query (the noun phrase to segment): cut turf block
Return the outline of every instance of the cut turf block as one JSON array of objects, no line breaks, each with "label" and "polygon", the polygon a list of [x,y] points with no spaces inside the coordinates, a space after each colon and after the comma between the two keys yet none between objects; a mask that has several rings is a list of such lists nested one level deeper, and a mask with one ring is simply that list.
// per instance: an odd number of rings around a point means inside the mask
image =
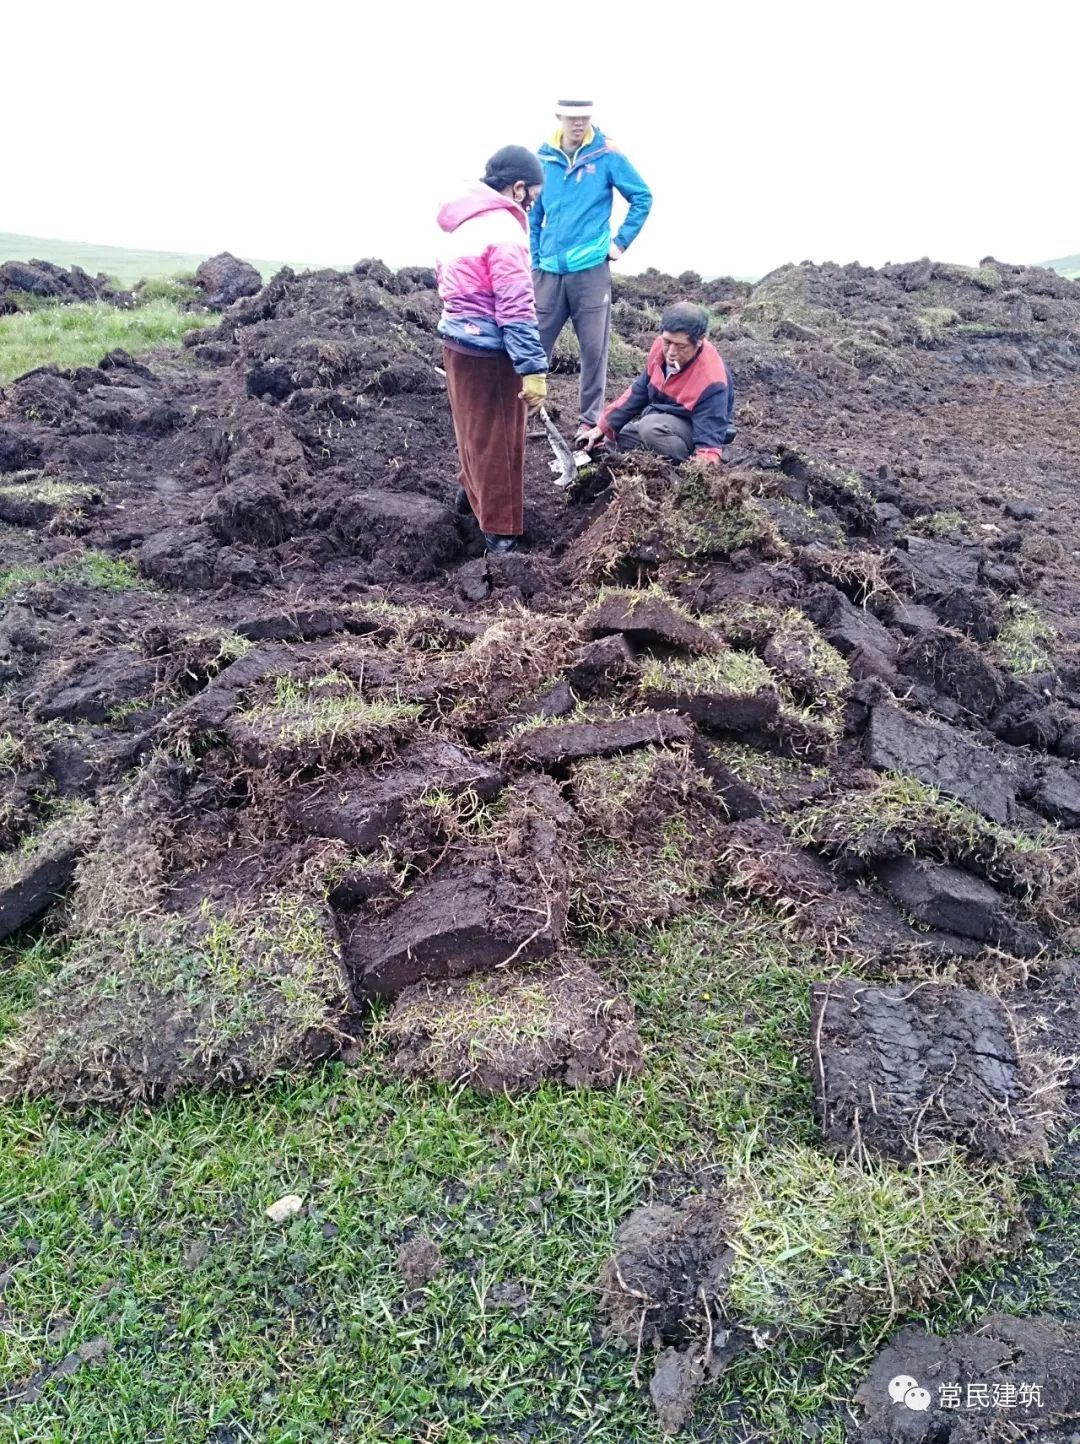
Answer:
[{"label": "cut turf block", "polygon": [[1017,920],[1006,899],[989,883],[959,868],[910,857],[904,857],[883,866],[880,875],[893,899],[919,923],[996,946],[1023,957],[1035,955],[1048,941],[1034,925]]},{"label": "cut turf block", "polygon": [[335,527],[345,541],[358,556],[392,558],[396,570],[409,573],[416,582],[433,576],[438,566],[459,552],[461,544],[453,514],[448,507],[423,496],[372,489],[354,492],[340,503],[335,518]]},{"label": "cut turf block", "polygon": [[915,634],[903,649],[899,661],[900,669],[907,675],[925,683],[931,689],[957,703],[969,715],[983,719],[990,717],[1001,706],[1006,690],[1006,681],[1001,671],[988,660],[982,649],[963,636],[936,627]]},{"label": "cut turf block", "polygon": [[999,999],[976,991],[941,984],[872,987],[851,978],[813,986],[811,1030],[816,1109],[825,1142],[843,1149],[860,1148],[903,1161],[932,1157],[941,1144],[961,1145],[977,1156],[997,1161],[1024,1162],[1046,1158],[1048,1130],[1061,1107],[1060,1093],[1047,1089],[1043,1059],[1022,1054],[1014,1021]]},{"label": "cut turf block", "polygon": [[592,756],[607,756],[645,746],[668,745],[689,742],[694,737],[694,728],[687,719],[673,712],[644,712],[613,721],[557,724],[529,729],[512,737],[506,745],[506,756],[544,768],[557,768],[573,761]]},{"label": "cut turf block", "polygon": [[341,1022],[349,1004],[331,916],[318,897],[287,891],[213,899],[200,887],[192,912],[162,912],[145,898],[138,916],[78,930],[57,976],[0,1046],[0,1098],[47,1097],[76,1106],[162,1101],[183,1087],[233,1085],[266,1080],[338,1051],[342,1042]]},{"label": "cut turf block", "polygon": [[587,635],[598,638],[616,633],[624,635],[637,646],[647,648],[662,647],[695,654],[703,654],[719,650],[720,642],[706,627],[686,616],[673,604],[662,597],[643,592],[612,592],[587,611],[581,622]]},{"label": "cut turf block", "polygon": [[884,664],[890,664],[896,652],[896,644],[889,630],[871,613],[864,608],[856,607],[839,589],[828,584],[821,584],[813,588],[805,600],[804,609],[808,617],[817,624],[829,642],[846,658],[858,653],[877,654]]},{"label": "cut turf block", "polygon": [[384,773],[358,772],[321,780],[313,787],[293,789],[285,798],[285,813],[305,834],[341,840],[356,848],[371,848],[400,818],[406,806],[429,792],[439,791],[455,796],[471,789],[481,801],[489,800],[501,790],[504,780],[501,773],[488,762],[448,743],[437,741],[407,746],[399,755],[395,768]]},{"label": "cut turf block", "polygon": [[326,607],[311,607],[241,619],[231,628],[235,633],[253,642],[287,642],[304,641],[334,634],[346,630],[346,620],[343,613]]},{"label": "cut turf block", "polygon": [[38,700],[34,710],[35,717],[42,721],[59,720],[104,723],[114,709],[127,703],[147,698],[153,691],[158,675],[158,665],[126,650],[120,650],[73,663],[62,678]]},{"label": "cut turf block", "polygon": [[877,770],[905,772],[998,822],[1007,822],[1014,811],[1016,789],[1008,766],[988,750],[947,725],[926,722],[888,703],[874,706],[865,739],[865,753],[869,764]]},{"label": "cut turf block", "polygon": [[591,698],[608,694],[637,673],[638,667],[629,644],[622,635],[615,633],[587,643],[582,649],[576,661],[568,670],[566,679],[576,695],[582,698]]},{"label": "cut turf block", "polygon": [[1035,1436],[1049,1444],[1067,1444],[1078,1436],[1072,1430],[1053,1427],[1080,1422],[1080,1325],[1045,1316],[1019,1317],[991,1313],[973,1331],[941,1338],[914,1324],[902,1328],[884,1345],[854,1397],[865,1416],[852,1444],[988,1444]]},{"label": "cut turf block", "polygon": [[645,698],[653,707],[675,709],[709,732],[747,738],[759,745],[780,744],[783,749],[814,756],[826,754],[836,741],[827,721],[806,712],[797,713],[783,705],[779,694],[771,685],[747,692],[705,686],[683,689],[675,678],[671,685],[647,686]]},{"label": "cut turf block", "polygon": [[962,546],[912,535],[904,539],[903,549],[893,554],[910,576],[917,595],[944,596],[959,587],[969,587],[978,585],[982,548],[968,545]]},{"label": "cut turf block", "polygon": [[573,832],[575,817],[553,784],[544,779],[519,784],[507,801],[507,835],[501,839],[477,842],[472,848],[460,848],[402,900],[396,909],[381,916],[339,917],[345,961],[357,997],[395,997],[405,988],[424,979],[450,979],[549,956],[556,949],[567,923],[569,868],[562,841]]},{"label": "cut turf block", "polygon": [[0,856],[0,938],[7,937],[41,917],[68,888],[73,880],[77,859],[86,850],[91,834],[86,819],[62,819],[26,841],[18,851]]},{"label": "cut turf block", "polygon": [[390,1065],[400,1073],[451,1083],[464,1083],[482,1093],[493,1094],[535,1089],[548,1078],[571,1086],[609,1087],[643,1069],[643,1051],[630,1004],[611,990],[590,968],[572,958],[524,971],[507,970],[467,980],[421,983],[404,990],[385,1028],[397,1046]]},{"label": "cut turf block", "polygon": [[345,957],[357,994],[362,997],[394,997],[410,985],[427,978],[454,978],[480,970],[493,970],[512,959],[523,962],[552,954],[566,921],[566,893],[552,895],[550,914],[534,876],[531,887],[521,887],[508,870],[489,864],[448,867],[420,886],[384,921],[362,921],[345,928]]},{"label": "cut turf block", "polygon": [[237,710],[245,693],[263,679],[288,673],[322,650],[319,643],[291,647],[283,643],[268,642],[258,646],[226,667],[200,692],[173,710],[166,722],[167,729],[171,732],[181,728],[194,733],[218,729]]},{"label": "cut turf block", "polygon": [[1041,813],[1067,829],[1080,829],[1080,776],[1075,769],[1060,764],[1048,764],[1042,771],[1037,788],[1031,800],[1032,805]]}]

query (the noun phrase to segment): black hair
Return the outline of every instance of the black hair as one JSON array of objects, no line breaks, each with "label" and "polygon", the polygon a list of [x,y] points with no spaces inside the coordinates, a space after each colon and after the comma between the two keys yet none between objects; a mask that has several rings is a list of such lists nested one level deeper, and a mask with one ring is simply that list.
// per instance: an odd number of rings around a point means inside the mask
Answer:
[{"label": "black hair", "polygon": [[504,190],[521,180],[526,186],[541,185],[544,180],[544,171],[536,154],[524,146],[510,145],[501,148],[487,161],[482,183],[500,191]]},{"label": "black hair", "polygon": [[661,320],[661,331],[673,333],[684,333],[694,342],[701,340],[706,334],[709,322],[709,314],[704,307],[684,301],[671,304],[664,310]]}]

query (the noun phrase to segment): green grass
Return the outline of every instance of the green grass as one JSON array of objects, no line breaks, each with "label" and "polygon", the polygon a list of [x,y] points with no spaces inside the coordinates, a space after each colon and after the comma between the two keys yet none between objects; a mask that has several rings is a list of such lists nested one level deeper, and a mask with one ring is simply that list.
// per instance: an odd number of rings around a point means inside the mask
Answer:
[{"label": "green grass", "polygon": [[798,1145],[745,1156],[731,1172],[731,1185],[744,1194],[731,1234],[737,1255],[731,1278],[731,1294],[738,1316],[760,1327],[817,1332],[855,1321],[866,1311],[878,1318],[895,1314],[897,1297],[915,1301],[936,1290],[959,1263],[992,1256],[1004,1242],[1019,1208],[1015,1186],[1002,1169],[974,1170],[956,1150],[919,1169],[903,1170],[884,1164],[823,1156],[819,1148]]},{"label": "green grass", "polygon": [[170,302],[180,307],[204,301],[204,293],[193,283],[193,277],[181,273],[173,276],[153,276],[140,280],[135,289],[136,303],[142,305],[157,300]]},{"label": "green grass", "polygon": [[26,758],[27,750],[24,742],[9,731],[0,731],[0,771],[16,771]]},{"label": "green grass", "polygon": [[178,345],[185,332],[214,322],[214,316],[183,311],[170,299],[154,299],[132,309],[119,309],[102,302],[65,305],[0,317],[0,385],[41,365],[54,364],[64,369],[96,364],[112,349],[120,347],[134,355],[164,345]]},{"label": "green grass", "polygon": [[150,584],[143,579],[132,564],[125,559],[94,551],[87,551],[74,559],[61,562],[23,565],[10,567],[0,570],[0,601],[26,587],[41,582],[70,583],[103,590],[122,591],[138,588],[150,589]]},{"label": "green grass", "polygon": [[[809,981],[821,963],[776,918],[750,908],[728,912],[706,909],[674,926],[630,934],[593,957],[633,998],[649,1051],[644,1075],[609,1092],[545,1088],[514,1100],[389,1080],[372,1044],[355,1066],[332,1065],[255,1092],[181,1096],[162,1110],[71,1117],[41,1103],[8,1106],[0,1139],[0,1211],[8,1240],[0,1376],[17,1384],[99,1337],[112,1349],[13,1409],[7,1438],[68,1444],[248,1440],[266,1444],[412,1444],[518,1440],[527,1427],[535,1444],[658,1442],[645,1391],[635,1386],[633,1353],[594,1339],[595,1285],[618,1225],[657,1175],[675,1195],[734,1168],[741,1184],[800,1208],[798,1240],[834,1250],[856,1199],[835,1220],[813,1210],[835,1168],[799,1169],[816,1140],[805,1060]],[[701,1396],[694,1423],[708,1437],[727,1437],[726,1410],[740,1404],[743,1426],[778,1444],[804,1439],[807,1418],[822,1419],[821,1440],[840,1444],[839,1410],[863,1372],[884,1318],[879,1314],[852,1337],[755,1349]],[[0,971],[0,1026],[24,1008],[57,965],[39,944]],[[431,1284],[411,1296],[393,1266],[402,1237],[419,1228],[439,1243],[446,1266]],[[746,1298],[776,1299],[776,1209],[747,1202],[747,1227],[765,1240],[770,1268],[739,1283]],[[997,1285],[968,1274],[927,1317],[964,1325]],[[911,1218],[919,1244],[927,1225],[911,1212],[895,1214],[873,1180],[866,1184],[894,1255],[898,1222]],[[304,1212],[282,1227],[268,1223],[264,1208],[288,1191],[304,1196]],[[518,1317],[497,1306],[497,1284],[521,1284],[529,1307]],[[1054,1281],[1037,1244],[1016,1267],[1037,1273],[1051,1302]],[[943,1229],[963,1218],[960,1193],[929,1215]],[[752,1162],[765,1145],[782,1163],[767,1177]]]},{"label": "green grass", "polygon": [[73,501],[81,501],[95,494],[96,488],[87,484],[62,482],[55,478],[34,473],[11,477],[12,484],[0,485],[0,498],[16,501],[28,501],[47,505],[64,506]]},{"label": "green grass", "polygon": [[[613,330],[610,339],[608,369],[613,377],[628,378],[635,376],[644,370],[648,357],[645,351],[627,342]],[[552,370],[575,373],[580,372],[580,346],[576,333],[568,322],[554,347]]]},{"label": "green grass", "polygon": [[1049,671],[1053,668],[1052,649],[1056,635],[1053,627],[1043,619],[1035,607],[1021,599],[1014,599],[1006,606],[1006,619],[995,642],[995,647],[1002,662],[1011,673],[1018,675],[1027,675]]},{"label": "green grass", "polygon": [[776,688],[776,678],[764,662],[752,652],[728,650],[690,659],[677,658],[669,659],[649,658],[642,669],[641,686],[645,693],[671,691],[693,695],[700,693],[730,694],[736,696],[746,696]]},{"label": "green grass", "polygon": [[947,537],[956,534],[966,535],[970,533],[970,526],[966,518],[956,511],[946,511],[944,512],[935,512],[915,520],[907,529],[911,532],[932,537]]},{"label": "green grass", "polygon": [[345,674],[332,672],[306,682],[286,675],[276,678],[273,697],[269,702],[240,713],[240,720],[260,734],[264,734],[283,744],[316,743],[339,738],[357,740],[372,733],[408,723],[419,718],[423,710],[422,705],[381,698],[366,698]]},{"label": "green grass", "polygon": [[[116,279],[123,285],[130,287],[145,278],[172,277],[180,273],[191,274],[209,254],[136,249],[0,232],[0,264],[10,260],[45,259],[68,268],[78,264],[92,276],[102,273]],[[311,263],[287,262],[242,257],[250,260],[266,280],[285,263],[301,270]]]}]

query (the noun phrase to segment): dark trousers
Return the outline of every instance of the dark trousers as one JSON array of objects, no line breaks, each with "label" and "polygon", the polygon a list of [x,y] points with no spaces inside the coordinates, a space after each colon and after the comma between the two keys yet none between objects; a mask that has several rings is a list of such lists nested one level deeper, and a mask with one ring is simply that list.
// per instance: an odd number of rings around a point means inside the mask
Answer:
[{"label": "dark trousers", "polygon": [[693,452],[693,426],[691,420],[665,412],[647,410],[642,416],[626,424],[616,436],[620,451],[647,450],[680,462],[688,459]]},{"label": "dark trousers", "polygon": [[523,507],[526,406],[519,398],[522,383],[505,352],[467,354],[444,346],[444,367],[461,467],[459,479],[482,531],[501,536],[519,536],[523,531]]},{"label": "dark trousers", "polygon": [[555,344],[567,321],[571,322],[579,344],[581,362],[580,385],[580,415],[582,423],[592,427],[597,423],[604,405],[611,329],[611,287],[609,262],[575,273],[561,275],[540,271],[533,271],[535,296],[541,343],[550,360]]}]

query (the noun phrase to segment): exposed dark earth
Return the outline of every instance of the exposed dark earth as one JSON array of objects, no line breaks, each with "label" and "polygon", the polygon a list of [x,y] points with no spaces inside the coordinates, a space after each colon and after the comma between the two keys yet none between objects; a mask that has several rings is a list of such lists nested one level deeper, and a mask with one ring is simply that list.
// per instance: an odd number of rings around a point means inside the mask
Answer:
[{"label": "exposed dark earth", "polygon": [[[525,549],[488,557],[474,523],[451,509],[456,467],[432,272],[360,261],[352,272],[280,273],[263,288],[224,261],[199,281],[221,321],[191,334],[183,351],[21,376],[0,397],[0,937],[48,923],[70,943],[63,964],[0,1050],[0,1095],[72,1104],[152,1105],[187,1087],[247,1084],[362,1046],[372,1026],[393,1041],[395,1070],[497,1093],[556,1082],[606,1088],[648,1066],[628,1000],[582,955],[596,933],[674,918],[711,890],[773,907],[818,949],[804,1065],[813,1082],[823,1155],[933,1168],[945,1156],[1021,1169],[1053,1163],[1080,1106],[1077,925],[1080,896],[1080,525],[1080,286],[1048,271],[988,261],[979,266],[788,266],[756,285],[645,273],[616,286],[614,382],[635,372],[671,298],[700,300],[736,381],[738,434],[722,470],[631,455],[598,462],[566,493],[553,488],[544,436],[529,438]],[[1065,1440],[1080,1419],[1080,1342],[1067,1321],[990,1317],[974,1336],[939,1339],[910,1328],[888,1342],[854,1405],[860,1441]],[[628,1220],[598,1290],[602,1326],[645,1357],[663,1427],[683,1427],[695,1392],[753,1340],[729,1283],[739,1199],[721,1187],[640,1210]],[[1045,1382],[1041,1408],[995,1415],[938,1408],[941,1382]],[[404,1277],[423,1279],[440,1265],[424,1239],[400,1262]],[[576,378],[565,355],[552,389],[569,431]],[[888,1392],[898,1374],[933,1394],[932,1407],[911,1408]],[[7,286],[32,291],[30,271],[2,269]],[[838,1325],[866,1314],[854,1294]]]}]

